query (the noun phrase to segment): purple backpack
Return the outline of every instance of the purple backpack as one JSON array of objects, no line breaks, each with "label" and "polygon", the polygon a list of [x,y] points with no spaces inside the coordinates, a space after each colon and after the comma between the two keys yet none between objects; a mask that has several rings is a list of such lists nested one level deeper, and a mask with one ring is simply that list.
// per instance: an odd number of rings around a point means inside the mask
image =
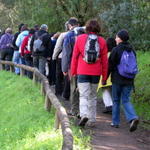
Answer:
[{"label": "purple backpack", "polygon": [[128,78],[133,79],[138,72],[138,69],[136,57],[134,53],[132,52],[134,51],[124,51],[121,57],[120,64],[117,66],[119,74],[124,77]]}]

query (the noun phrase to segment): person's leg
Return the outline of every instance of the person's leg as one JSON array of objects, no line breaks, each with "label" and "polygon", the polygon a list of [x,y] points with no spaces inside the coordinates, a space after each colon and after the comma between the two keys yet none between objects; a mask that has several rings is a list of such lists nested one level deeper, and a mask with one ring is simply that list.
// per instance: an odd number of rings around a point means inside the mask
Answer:
[{"label": "person's leg", "polygon": [[129,122],[134,119],[137,119],[138,118],[134,110],[133,106],[130,101],[131,92],[133,88],[132,86],[124,86],[122,90],[122,96],[121,94],[122,98],[122,102],[126,118],[128,121]]},{"label": "person's leg", "polygon": [[52,60],[52,69],[51,67],[52,71],[52,85],[55,85],[56,83],[56,60]]},{"label": "person's leg", "polygon": [[48,74],[47,77],[50,85],[52,85],[52,60],[48,60],[47,63],[48,70]]},{"label": "person's leg", "polygon": [[77,88],[77,77],[71,77],[70,85],[71,87],[71,110],[72,114],[73,114],[77,115],[79,112],[79,92]]},{"label": "person's leg", "polygon": [[[33,67],[33,61],[31,57],[29,56],[25,56],[25,62],[27,66]],[[33,73],[29,71],[27,71],[27,75],[31,80],[33,76]]]},{"label": "person's leg", "polygon": [[[11,49],[7,49],[6,52],[6,56],[5,60],[8,61],[12,61],[13,54],[13,50]],[[6,65],[6,70],[10,70],[10,66],[8,65]]]},{"label": "person's leg", "polygon": [[45,74],[45,68],[47,60],[46,58],[41,56],[40,58],[39,56],[39,72],[43,74],[44,76]]},{"label": "person's leg", "polygon": [[0,59],[2,60],[5,60],[5,50],[2,49],[1,52],[0,58],[1,57]]},{"label": "person's leg", "polygon": [[97,99],[97,91],[96,91],[98,84],[94,84],[90,83],[90,94],[88,100],[88,106],[89,112],[88,110],[89,115],[88,113],[89,122],[93,122],[92,123],[96,122],[96,113]]},{"label": "person's leg", "polygon": [[[13,61],[15,64],[19,64],[19,62],[20,56],[19,51],[14,51],[13,56]],[[20,74],[20,69],[17,67],[15,67],[15,72],[16,74]]]},{"label": "person's leg", "polygon": [[129,85],[130,86],[125,86],[123,87],[122,96],[122,103],[123,105],[126,118],[130,124],[130,130],[129,128],[130,132],[131,132],[135,131],[137,128],[137,126],[139,122],[138,117],[135,112],[133,106],[130,101],[131,92],[133,88],[133,86]]},{"label": "person's leg", "polygon": [[113,106],[112,99],[112,91],[111,87],[106,87],[102,88],[102,94],[103,102],[105,106],[105,110],[102,112],[105,113],[112,112],[112,104]]},{"label": "person's leg", "polygon": [[[5,62],[7,54],[7,50],[6,49],[2,49],[1,52],[1,60],[4,60]],[[8,65],[5,65],[5,70],[9,69],[8,68]]]},{"label": "person's leg", "polygon": [[33,67],[37,68],[38,70],[39,68],[39,57],[37,56],[33,56]]},{"label": "person's leg", "polygon": [[56,83],[55,90],[55,94],[61,96],[62,95],[63,87],[63,74],[61,70],[61,59],[57,59],[56,62]]},{"label": "person's leg", "polygon": [[90,83],[86,82],[87,83],[78,83],[79,95],[79,100],[80,98],[79,102],[79,106],[80,114],[81,119],[79,123],[79,126],[84,126],[88,120],[89,115],[89,111],[88,100],[90,96],[90,92],[91,94],[90,90],[91,86],[90,88]]},{"label": "person's leg", "polygon": [[64,86],[62,94],[62,97],[66,99],[67,100],[69,100],[71,91],[70,88],[70,80],[68,75],[63,77],[64,82]]},{"label": "person's leg", "polygon": [[120,103],[121,95],[122,87],[121,86],[117,84],[113,84],[112,86],[112,90],[113,104],[112,119],[113,126],[114,125],[119,125],[120,123]]}]

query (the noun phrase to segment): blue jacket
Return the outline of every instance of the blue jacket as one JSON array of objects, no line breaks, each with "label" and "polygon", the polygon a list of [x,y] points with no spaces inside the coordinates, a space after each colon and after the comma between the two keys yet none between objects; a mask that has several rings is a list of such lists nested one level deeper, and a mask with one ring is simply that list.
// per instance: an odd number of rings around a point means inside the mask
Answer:
[{"label": "blue jacket", "polygon": [[16,46],[19,47],[20,47],[24,38],[25,37],[29,35],[29,31],[26,30],[22,32],[18,35],[16,42]]},{"label": "blue jacket", "polygon": [[62,64],[61,62],[62,66],[62,72],[68,72],[69,68],[70,69],[72,54],[75,41],[75,35],[74,31],[69,31],[66,35],[64,39],[62,53]]}]

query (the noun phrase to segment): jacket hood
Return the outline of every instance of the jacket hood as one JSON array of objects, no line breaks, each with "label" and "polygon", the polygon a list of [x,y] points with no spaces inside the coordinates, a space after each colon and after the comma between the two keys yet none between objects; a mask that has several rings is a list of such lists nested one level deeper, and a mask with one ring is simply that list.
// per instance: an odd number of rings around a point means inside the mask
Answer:
[{"label": "jacket hood", "polygon": [[20,33],[24,36],[28,36],[29,32],[29,30],[28,32],[27,30]]},{"label": "jacket hood", "polygon": [[127,42],[123,42],[118,45],[124,50],[128,51],[132,51],[133,49],[132,45],[131,45]]},{"label": "jacket hood", "polygon": [[37,34],[39,35],[37,36],[40,36],[45,33],[49,33],[47,31],[43,30],[39,30]]}]

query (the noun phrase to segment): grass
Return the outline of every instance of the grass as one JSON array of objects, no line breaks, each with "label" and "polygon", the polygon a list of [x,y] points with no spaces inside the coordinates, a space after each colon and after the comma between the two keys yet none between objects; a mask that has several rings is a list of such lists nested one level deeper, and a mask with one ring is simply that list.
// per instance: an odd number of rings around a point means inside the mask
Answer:
[{"label": "grass", "polygon": [[[35,85],[29,79],[25,78],[21,78],[18,76],[8,72],[0,71],[0,150],[61,150],[62,141],[62,137],[61,130],[55,131],[54,126],[54,115],[55,113],[53,109],[51,113],[46,112],[43,107],[44,103],[43,97],[41,96],[39,88]],[[72,127],[74,138],[74,150],[90,150],[89,143],[90,138],[84,135],[80,129],[72,125]]]},{"label": "grass", "polygon": [[137,112],[140,117],[145,120],[150,120],[150,52],[138,52],[137,54],[139,70],[139,74],[136,76],[135,83],[135,93],[133,93],[133,101]]}]

